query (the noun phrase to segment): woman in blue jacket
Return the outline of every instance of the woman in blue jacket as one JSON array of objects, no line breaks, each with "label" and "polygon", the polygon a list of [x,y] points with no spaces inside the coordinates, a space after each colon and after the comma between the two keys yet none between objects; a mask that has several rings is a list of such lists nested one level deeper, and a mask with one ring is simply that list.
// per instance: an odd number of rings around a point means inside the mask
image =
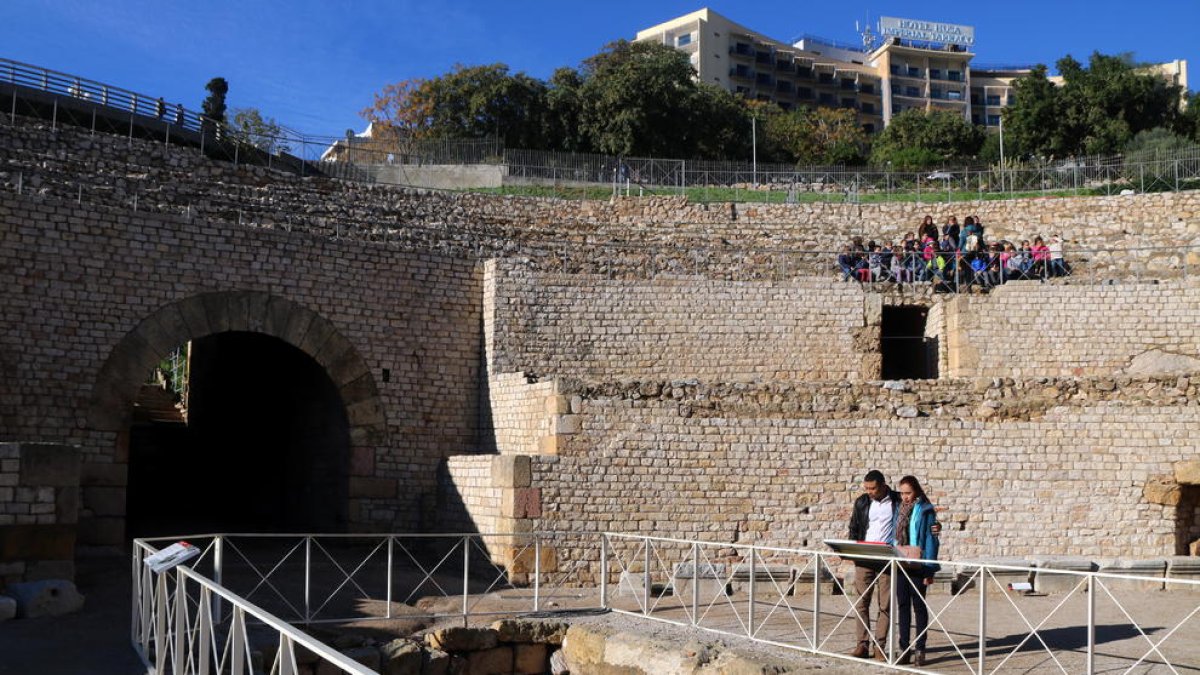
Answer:
[{"label": "woman in blue jacket", "polygon": [[[897,634],[901,655],[898,663],[920,667],[926,664],[925,654],[929,613],[925,598],[927,590],[939,566],[932,563],[925,563],[907,568],[901,573],[895,575],[897,606]],[[907,474],[898,483],[901,503],[893,515],[894,546],[919,546],[921,560],[936,560],[938,556],[939,542],[934,530],[937,514],[916,477]],[[910,649],[910,626],[914,614],[915,618],[916,641],[914,649]]]}]

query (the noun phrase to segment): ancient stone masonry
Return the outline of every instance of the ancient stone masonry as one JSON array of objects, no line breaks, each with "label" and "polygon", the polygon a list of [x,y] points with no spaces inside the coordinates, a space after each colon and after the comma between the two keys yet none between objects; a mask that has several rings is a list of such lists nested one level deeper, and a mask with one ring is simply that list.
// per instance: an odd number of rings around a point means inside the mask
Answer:
[{"label": "ancient stone masonry", "polygon": [[0,127],[1,184],[42,194],[128,209],[173,213],[336,237],[388,242],[389,246],[476,259],[526,257],[539,269],[628,277],[682,274],[737,279],[788,278],[800,275],[833,274],[833,252],[853,234],[884,242],[897,241],[927,213],[942,221],[949,214],[982,216],[991,239],[1062,234],[1077,272],[1098,280],[1131,276],[1171,278],[1200,263],[1200,248],[1188,254],[1182,247],[1200,246],[1200,194],[1189,192],[1125,196],[965,202],[952,206],[903,202],[858,205],[827,203],[776,205],[693,204],[681,197],[628,198],[609,201],[570,201],[423,191],[285,175],[261,168],[209,162],[195,151],[64,128],[53,131],[34,122]]},{"label": "ancient stone masonry", "polygon": [[80,466],[78,449],[70,446],[33,443],[0,443],[0,589],[10,583],[48,579],[74,579],[74,550],[79,509],[79,484]]},{"label": "ancient stone masonry", "polygon": [[351,419],[350,516],[356,528],[412,528],[422,518],[433,519],[438,464],[445,456],[472,451],[476,443],[479,342],[479,278],[475,263],[427,253],[397,252],[369,244],[192,219],[74,204],[51,198],[0,193],[0,283],[8,290],[0,299],[6,325],[0,340],[0,439],[67,442],[82,447],[84,498],[81,537],[84,541],[115,542],[121,539],[124,503],[117,495],[99,501],[101,491],[123,492],[127,482],[128,420],[135,394],[156,363],[173,347],[205,335],[232,330],[261,332],[284,340],[311,355],[333,377]]},{"label": "ancient stone masonry", "polygon": [[[350,422],[350,525],[355,529],[504,532],[491,553],[516,578],[533,568],[517,536],[536,530],[583,533],[611,530],[805,547],[844,533],[848,509],[866,468],[924,478],[941,510],[946,555],[962,558],[992,554],[1163,555],[1183,552],[1200,534],[1194,465],[1200,417],[1197,285],[1188,269],[1200,261],[1176,247],[1200,245],[1200,192],[928,205],[914,204],[704,205],[673,197],[584,202],[431,192],[276,174],[266,169],[210,162],[194,151],[23,122],[0,127],[0,306],[0,440],[61,442],[81,448],[80,538],[91,543],[121,541],[132,399],[157,359],[180,343],[214,333],[241,331],[275,336],[307,354],[330,376]],[[835,279],[830,251],[851,236],[895,240],[927,214],[982,215],[991,237],[1063,234],[1079,275],[1050,283],[1016,282],[986,294],[947,295],[919,287],[880,292]],[[885,325],[898,306],[923,308],[924,330],[904,337],[935,345],[938,379],[880,381]],[[542,546],[542,566],[596,555],[594,543]],[[1079,250],[1090,243],[1112,249],[1097,255]]]}]

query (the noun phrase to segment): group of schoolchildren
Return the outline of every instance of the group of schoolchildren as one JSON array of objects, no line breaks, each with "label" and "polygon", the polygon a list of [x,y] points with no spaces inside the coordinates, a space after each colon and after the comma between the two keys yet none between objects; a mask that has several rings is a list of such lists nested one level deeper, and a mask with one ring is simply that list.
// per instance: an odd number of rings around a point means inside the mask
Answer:
[{"label": "group of schoolchildren", "polygon": [[889,246],[870,241],[864,244],[861,237],[856,237],[840,251],[837,262],[844,281],[854,279],[862,283],[885,282],[899,283],[930,282],[945,290],[969,286],[992,287],[1011,280],[1044,279],[1070,275],[1070,269],[1064,257],[1062,239],[1056,236],[1046,241],[1040,236],[1015,243],[1005,240],[987,243],[983,224],[979,216],[967,216],[960,227],[956,216],[950,216],[940,232],[931,215],[925,217],[917,232],[907,232],[902,241]]}]

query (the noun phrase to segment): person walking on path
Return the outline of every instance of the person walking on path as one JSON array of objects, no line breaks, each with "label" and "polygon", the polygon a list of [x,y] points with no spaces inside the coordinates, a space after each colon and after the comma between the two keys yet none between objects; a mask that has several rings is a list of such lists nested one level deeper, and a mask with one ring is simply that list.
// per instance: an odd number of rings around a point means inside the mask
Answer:
[{"label": "person walking on path", "polygon": [[[904,567],[896,577],[897,627],[897,639],[900,650],[898,664],[922,667],[926,664],[925,656],[929,615],[926,593],[939,566],[932,563],[917,563]],[[907,474],[899,482],[900,505],[896,512],[894,527],[894,545],[909,557],[918,557],[924,560],[937,560],[940,543],[936,533],[936,515],[934,507],[929,501],[918,479]],[[914,649],[910,649],[910,631],[914,614],[916,635]]]},{"label": "person walking on path", "polygon": [[[891,574],[886,562],[869,560],[855,560],[855,589],[858,595],[854,607],[857,618],[857,644],[848,655],[858,658],[868,658],[871,654],[870,608],[872,592],[877,599],[878,615],[874,630],[875,643],[874,657],[886,661],[882,646],[886,640],[891,621]],[[855,501],[850,520],[848,539],[889,544],[894,540],[894,528],[901,499],[897,492],[890,489],[882,472],[873,469],[866,474],[862,484],[863,494]]]}]

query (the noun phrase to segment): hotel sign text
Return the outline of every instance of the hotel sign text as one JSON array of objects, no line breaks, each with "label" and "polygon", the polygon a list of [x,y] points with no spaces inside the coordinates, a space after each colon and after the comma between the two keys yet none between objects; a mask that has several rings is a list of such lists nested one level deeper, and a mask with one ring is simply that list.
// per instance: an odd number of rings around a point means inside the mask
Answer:
[{"label": "hotel sign text", "polygon": [[908,40],[969,46],[974,44],[974,28],[969,26],[891,17],[880,17],[880,34],[885,37],[896,37]]}]

